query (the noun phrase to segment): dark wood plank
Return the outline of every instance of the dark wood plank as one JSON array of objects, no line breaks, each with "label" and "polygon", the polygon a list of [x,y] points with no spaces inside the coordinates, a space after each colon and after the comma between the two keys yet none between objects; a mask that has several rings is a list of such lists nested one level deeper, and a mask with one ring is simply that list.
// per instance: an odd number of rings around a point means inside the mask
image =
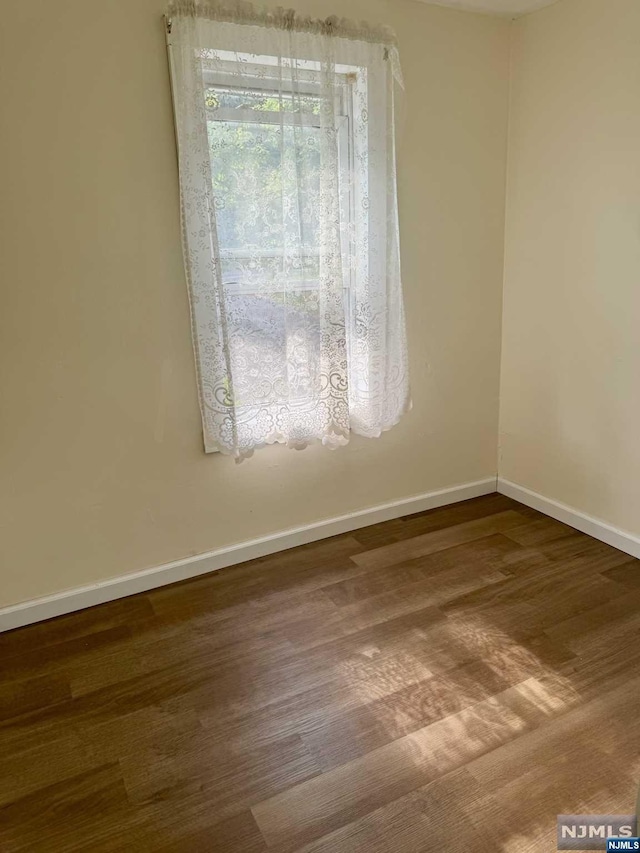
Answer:
[{"label": "dark wood plank", "polygon": [[5,721],[25,714],[54,706],[71,698],[69,679],[63,676],[45,675],[25,680],[11,681],[0,684],[0,721]]},{"label": "dark wood plank", "polygon": [[504,532],[522,523],[522,518],[515,511],[506,511],[485,518],[467,522],[448,528],[420,535],[404,541],[397,542],[355,555],[351,558],[360,566],[366,569],[373,569],[396,564],[411,559],[445,550],[454,546],[481,539],[486,536]]},{"label": "dark wood plank", "polygon": [[251,813],[247,811],[221,821],[213,821],[207,826],[182,835],[177,838],[159,838],[153,849],[159,853],[264,853],[267,849],[266,844]]},{"label": "dark wood plank", "polygon": [[69,851],[109,849],[110,834],[115,834],[130,808],[119,765],[115,763],[94,769],[50,785],[42,784],[36,791],[16,799],[0,808],[0,849],[9,853],[16,851]]},{"label": "dark wood plank", "polygon": [[94,649],[105,647],[131,638],[132,634],[130,627],[123,625],[94,632],[57,643],[47,644],[36,644],[30,649],[24,652],[14,650],[14,654],[3,656],[0,671],[4,679],[14,678],[19,679],[36,677],[46,669],[51,672],[67,666],[70,660],[85,657]]},{"label": "dark wood plank", "polygon": [[0,658],[17,654],[21,655],[43,647],[84,638],[115,628],[131,627],[153,615],[153,609],[147,596],[142,594],[110,602],[22,628],[0,633]]},{"label": "dark wood plank", "polygon": [[560,539],[573,533],[573,529],[553,519],[543,517],[543,518],[535,520],[529,520],[521,525],[510,529],[504,534],[520,544],[527,546],[534,546]]},{"label": "dark wood plank", "polygon": [[603,575],[607,578],[631,589],[636,589],[640,588],[640,560],[632,559],[615,568],[604,570]]}]

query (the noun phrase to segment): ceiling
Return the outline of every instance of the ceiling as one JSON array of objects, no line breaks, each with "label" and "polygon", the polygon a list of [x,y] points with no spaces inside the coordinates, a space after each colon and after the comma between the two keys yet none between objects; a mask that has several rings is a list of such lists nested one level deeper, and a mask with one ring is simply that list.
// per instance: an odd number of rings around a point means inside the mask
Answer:
[{"label": "ceiling", "polygon": [[552,4],[558,0],[423,0],[423,1],[465,10],[500,15],[508,17],[517,17]]}]

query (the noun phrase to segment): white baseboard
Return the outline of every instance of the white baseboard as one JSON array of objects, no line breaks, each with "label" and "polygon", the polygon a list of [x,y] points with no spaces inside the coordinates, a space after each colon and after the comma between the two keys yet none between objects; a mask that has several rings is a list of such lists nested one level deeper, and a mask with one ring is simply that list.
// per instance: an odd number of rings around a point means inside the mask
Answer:
[{"label": "white baseboard", "polygon": [[503,494],[620,550],[640,559],[640,537],[621,530],[599,519],[590,516],[574,508],[546,497],[502,478],[498,478],[498,491]]},{"label": "white baseboard", "polygon": [[180,581],[263,556],[385,521],[496,492],[496,477],[487,479],[384,504],[267,536],[108,580],[88,586],[80,587],[6,607],[0,609],[0,632],[5,631]]}]

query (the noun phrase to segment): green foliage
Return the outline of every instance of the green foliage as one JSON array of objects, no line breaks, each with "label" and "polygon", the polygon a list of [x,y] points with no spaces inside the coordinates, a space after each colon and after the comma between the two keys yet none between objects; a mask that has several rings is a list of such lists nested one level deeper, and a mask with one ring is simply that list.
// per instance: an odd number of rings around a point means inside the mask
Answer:
[{"label": "green foliage", "polygon": [[251,106],[251,109],[259,111],[280,112],[297,112],[316,115],[320,115],[320,103],[319,99],[311,97],[299,96],[294,99],[288,98],[264,97]]},{"label": "green foliage", "polygon": [[[318,114],[320,107],[319,100],[311,97],[298,99],[278,97],[255,93],[215,90],[206,90],[206,104],[211,111],[220,107],[243,110],[243,121],[216,120],[214,111],[208,120],[208,130],[219,241],[222,249],[248,253],[264,252],[273,254],[287,245],[314,247],[318,244],[318,223],[314,202],[319,191],[320,145],[320,132],[318,128],[285,123],[260,122],[260,114],[296,111]],[[274,257],[265,257],[255,272],[256,277],[272,276],[278,266]],[[297,272],[302,281],[318,271],[306,269]],[[256,121],[245,121],[247,109],[256,112]],[[227,274],[231,272],[232,264],[228,264]]]}]

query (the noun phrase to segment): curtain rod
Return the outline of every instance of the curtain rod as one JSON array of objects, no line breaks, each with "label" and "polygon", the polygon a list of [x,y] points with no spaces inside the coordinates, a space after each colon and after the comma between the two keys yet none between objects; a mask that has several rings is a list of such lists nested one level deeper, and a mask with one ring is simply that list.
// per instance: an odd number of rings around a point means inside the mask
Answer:
[{"label": "curtain rod", "polygon": [[392,46],[396,46],[396,37],[394,32],[389,26],[354,21],[336,16],[330,16],[323,19],[302,15],[292,9],[257,7],[244,0],[175,0],[169,4],[164,20],[167,33],[171,33],[173,24],[172,15],[230,23],[261,26],[278,29],[312,33],[367,41]]}]

